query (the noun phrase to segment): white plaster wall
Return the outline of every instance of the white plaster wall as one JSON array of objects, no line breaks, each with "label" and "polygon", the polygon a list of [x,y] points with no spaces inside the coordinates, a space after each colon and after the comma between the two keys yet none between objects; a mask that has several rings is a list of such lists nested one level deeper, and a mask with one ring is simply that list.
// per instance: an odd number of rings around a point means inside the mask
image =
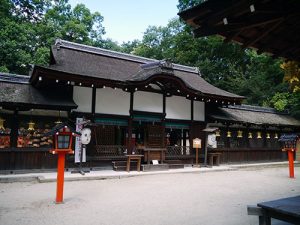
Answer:
[{"label": "white plaster wall", "polygon": [[134,101],[133,108],[134,110],[152,112],[157,112],[162,113],[163,111],[163,94],[145,92],[141,91],[138,91],[134,93]]},{"label": "white plaster wall", "polygon": [[205,119],[205,104],[204,102],[194,101],[194,120],[197,121],[204,121]]},{"label": "white plaster wall", "polygon": [[130,101],[130,93],[122,91],[121,89],[117,89],[115,90],[111,88],[104,88],[100,89],[96,89],[96,103],[95,112],[98,113],[110,114],[125,115],[129,115]]},{"label": "white plaster wall", "polygon": [[74,111],[91,113],[92,99],[92,88],[75,86],[73,88],[73,98],[74,102],[78,105],[78,108]]},{"label": "white plaster wall", "polygon": [[191,101],[185,98],[186,97],[173,96],[171,97],[167,97],[166,100],[166,118],[175,119],[191,120]]}]

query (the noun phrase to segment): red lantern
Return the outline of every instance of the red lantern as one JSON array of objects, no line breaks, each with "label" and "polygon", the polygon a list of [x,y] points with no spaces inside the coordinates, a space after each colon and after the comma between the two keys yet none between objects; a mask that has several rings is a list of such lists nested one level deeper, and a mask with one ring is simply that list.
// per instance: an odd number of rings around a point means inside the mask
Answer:
[{"label": "red lantern", "polygon": [[78,133],[72,128],[65,123],[62,124],[59,124],[53,128],[50,132],[44,135],[46,136],[53,135],[53,147],[55,148],[50,150],[50,153],[59,155],[58,156],[57,177],[57,186],[56,199],[56,203],[62,203],[63,201],[63,193],[64,179],[65,159],[65,155],[68,154],[73,154],[74,152],[72,149],[72,144],[73,136],[76,135],[81,135]]}]

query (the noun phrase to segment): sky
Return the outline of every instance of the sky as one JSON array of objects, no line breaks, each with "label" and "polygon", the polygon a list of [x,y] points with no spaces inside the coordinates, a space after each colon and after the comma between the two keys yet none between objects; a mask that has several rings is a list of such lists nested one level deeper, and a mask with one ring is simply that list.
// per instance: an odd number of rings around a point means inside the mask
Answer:
[{"label": "sky", "polygon": [[104,38],[110,38],[120,44],[124,42],[131,41],[135,39],[141,40],[148,26],[152,25],[157,26],[166,26],[171,18],[177,18],[178,9],[177,8],[178,0],[68,0],[72,7],[79,3],[82,3],[93,12],[98,11],[104,18],[103,25],[105,28],[106,33]]}]

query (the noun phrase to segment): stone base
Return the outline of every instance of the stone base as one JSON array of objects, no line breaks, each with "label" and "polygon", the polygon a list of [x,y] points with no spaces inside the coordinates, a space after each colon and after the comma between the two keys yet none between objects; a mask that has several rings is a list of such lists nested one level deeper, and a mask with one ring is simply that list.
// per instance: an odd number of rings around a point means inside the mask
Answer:
[{"label": "stone base", "polygon": [[146,164],[141,166],[142,167],[142,171],[146,172],[149,171],[164,171],[169,170],[169,165],[167,164],[162,164],[154,165],[150,164]]}]

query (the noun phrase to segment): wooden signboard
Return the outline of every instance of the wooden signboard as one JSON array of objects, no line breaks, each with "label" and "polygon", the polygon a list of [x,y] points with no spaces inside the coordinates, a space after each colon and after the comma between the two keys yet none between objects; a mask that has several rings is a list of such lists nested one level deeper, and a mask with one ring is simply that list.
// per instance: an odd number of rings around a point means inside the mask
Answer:
[{"label": "wooden signboard", "polygon": [[201,148],[201,139],[197,138],[193,139],[193,148]]}]

